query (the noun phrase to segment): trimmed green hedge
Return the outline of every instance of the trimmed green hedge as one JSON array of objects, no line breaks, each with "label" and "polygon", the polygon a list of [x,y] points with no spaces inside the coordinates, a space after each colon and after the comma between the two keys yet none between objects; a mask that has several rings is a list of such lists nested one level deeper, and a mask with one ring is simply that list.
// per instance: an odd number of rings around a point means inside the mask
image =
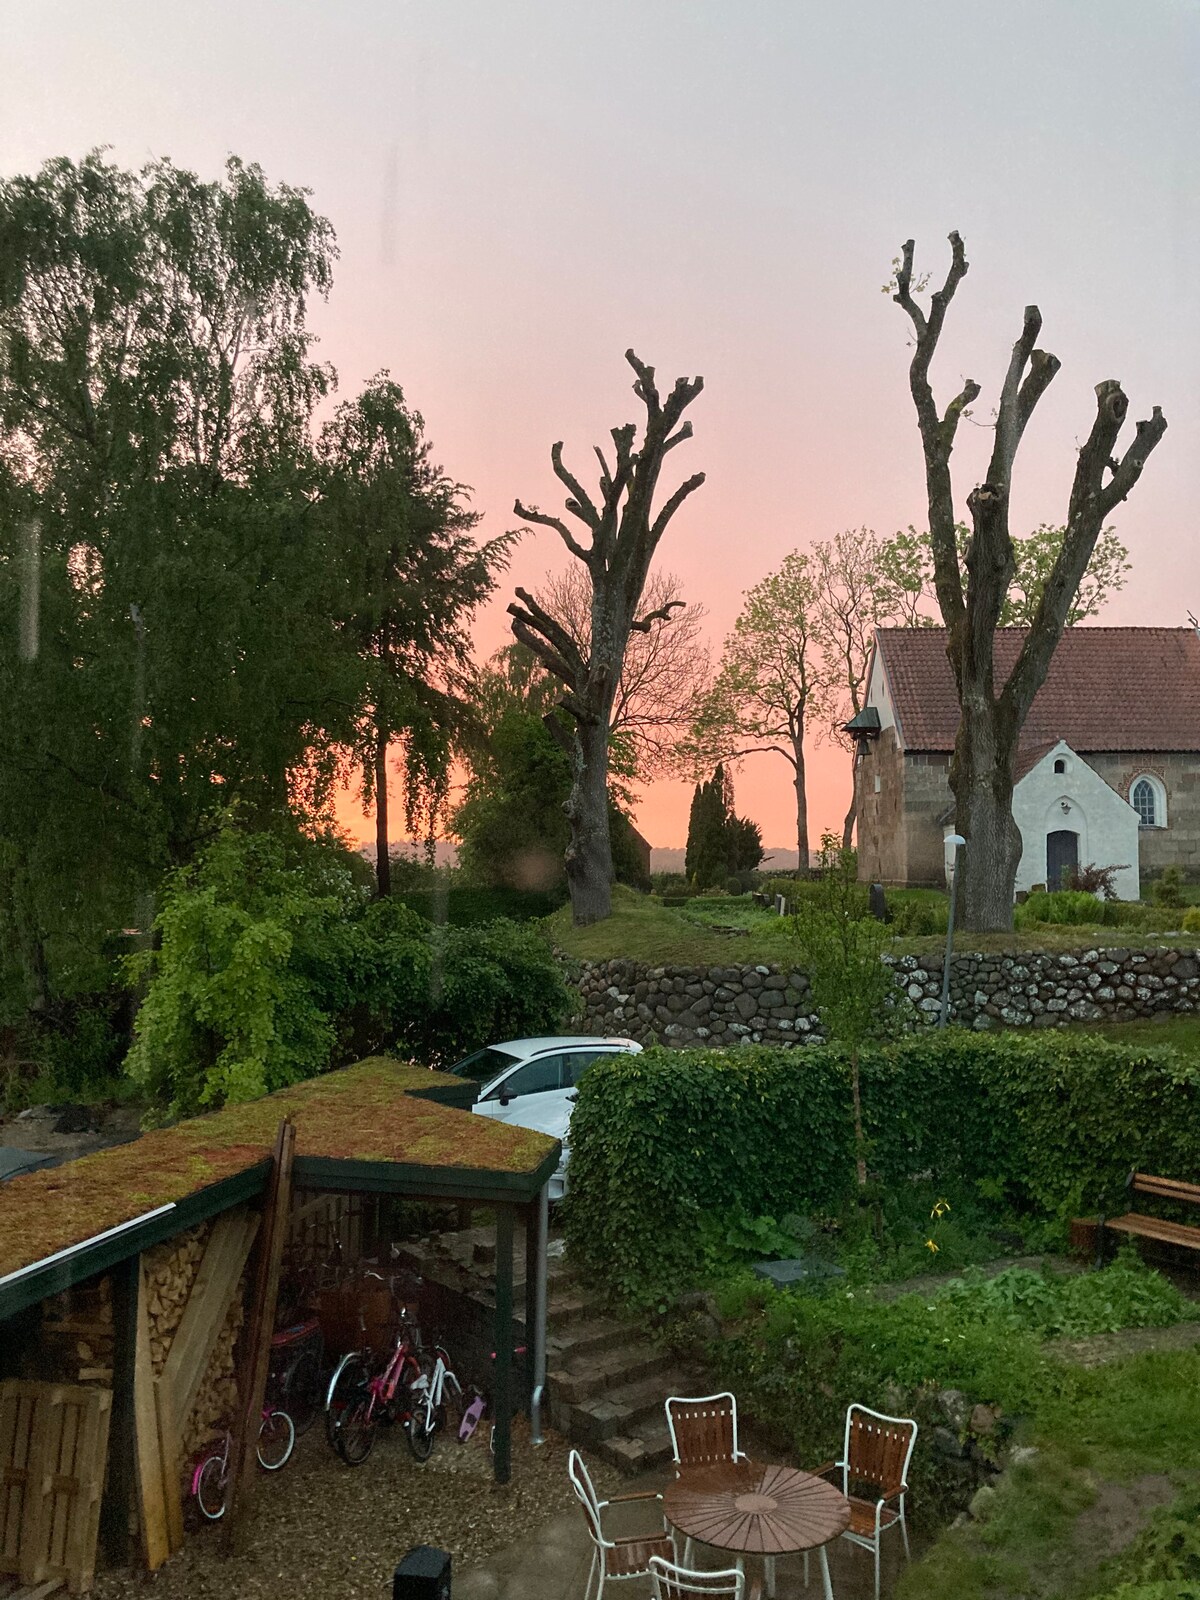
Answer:
[{"label": "trimmed green hedge", "polygon": [[[573,1256],[626,1295],[660,1292],[682,1281],[700,1262],[699,1222],[707,1214],[832,1213],[844,1202],[854,1180],[849,1072],[844,1055],[831,1045],[800,1049],[740,1048],[734,1052],[653,1050],[599,1061],[582,1080],[571,1128],[571,1191],[564,1216]],[[936,1183],[1000,1181],[1010,1202],[1053,1215],[1120,1203],[1123,1182],[1132,1166],[1193,1180],[1200,1178],[1200,1068],[1167,1047],[1135,1048],[1085,1035],[984,1035],[953,1029],[866,1050],[861,1061],[863,1108],[872,1168],[889,1187],[928,1173]]]}]

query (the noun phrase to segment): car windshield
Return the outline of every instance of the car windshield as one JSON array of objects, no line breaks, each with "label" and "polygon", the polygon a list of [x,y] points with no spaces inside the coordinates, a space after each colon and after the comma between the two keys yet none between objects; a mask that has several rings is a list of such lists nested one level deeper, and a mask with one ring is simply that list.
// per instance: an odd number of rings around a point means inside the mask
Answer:
[{"label": "car windshield", "polygon": [[448,1070],[453,1074],[481,1083],[487,1082],[504,1070],[512,1066],[518,1058],[493,1047],[486,1047],[469,1055]]}]

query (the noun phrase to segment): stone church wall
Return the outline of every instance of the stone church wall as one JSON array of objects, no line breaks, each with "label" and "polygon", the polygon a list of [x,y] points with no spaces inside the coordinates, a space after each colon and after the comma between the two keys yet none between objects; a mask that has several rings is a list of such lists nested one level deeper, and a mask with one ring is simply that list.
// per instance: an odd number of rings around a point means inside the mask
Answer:
[{"label": "stone church wall", "polygon": [[[764,964],[717,967],[649,967],[631,960],[583,963],[576,985],[583,1005],[580,1032],[631,1037],[641,1043],[671,1046],[798,1045],[822,1038],[819,1018],[811,1001],[807,977],[801,970]],[[1045,1028],[1086,1021],[1126,1021],[1200,1012],[1200,950],[1188,947],[1143,950],[1095,947],[1074,952],[1033,952],[987,955],[965,953],[954,956],[951,971],[952,1020],[981,1030],[1000,1025]],[[944,958],[932,954],[886,959],[912,1003],[914,1026],[937,1021]]]}]

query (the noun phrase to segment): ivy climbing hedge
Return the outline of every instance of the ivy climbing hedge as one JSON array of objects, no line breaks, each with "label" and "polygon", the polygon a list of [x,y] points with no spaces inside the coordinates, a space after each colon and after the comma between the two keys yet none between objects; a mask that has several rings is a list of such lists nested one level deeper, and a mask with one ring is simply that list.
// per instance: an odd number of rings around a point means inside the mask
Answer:
[{"label": "ivy climbing hedge", "polygon": [[[660,1292],[684,1280],[699,1262],[705,1217],[733,1213],[776,1216],[836,1212],[853,1186],[853,1137],[847,1057],[831,1045],[789,1050],[744,1047],[731,1052],[652,1050],[602,1059],[582,1079],[571,1127],[571,1189],[564,1218],[573,1256],[626,1296]],[[1132,1166],[1195,1181],[1200,1177],[1200,1069],[1168,1047],[1136,1048],[1086,1035],[987,1035],[950,1030],[865,1050],[860,1058],[863,1107],[871,1170],[889,1187],[926,1175],[936,1183],[999,1183],[1012,1204],[1056,1216],[1120,1204],[1123,1183]]]}]

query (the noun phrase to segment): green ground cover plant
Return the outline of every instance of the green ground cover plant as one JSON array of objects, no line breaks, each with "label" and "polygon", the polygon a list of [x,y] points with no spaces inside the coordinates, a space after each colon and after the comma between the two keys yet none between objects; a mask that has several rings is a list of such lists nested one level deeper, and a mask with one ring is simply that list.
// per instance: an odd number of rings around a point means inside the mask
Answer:
[{"label": "green ground cover plant", "polygon": [[[1061,1600],[1195,1600],[1200,1587],[1200,1348],[1178,1353],[1153,1353],[1090,1371],[1072,1368],[1059,1388],[1040,1397],[1022,1432],[1037,1454],[1006,1471],[987,1519],[947,1531],[921,1560],[901,1573],[897,1600],[1036,1600],[1053,1595]],[[1164,1502],[1130,1539],[1119,1514],[1148,1474]]]}]

